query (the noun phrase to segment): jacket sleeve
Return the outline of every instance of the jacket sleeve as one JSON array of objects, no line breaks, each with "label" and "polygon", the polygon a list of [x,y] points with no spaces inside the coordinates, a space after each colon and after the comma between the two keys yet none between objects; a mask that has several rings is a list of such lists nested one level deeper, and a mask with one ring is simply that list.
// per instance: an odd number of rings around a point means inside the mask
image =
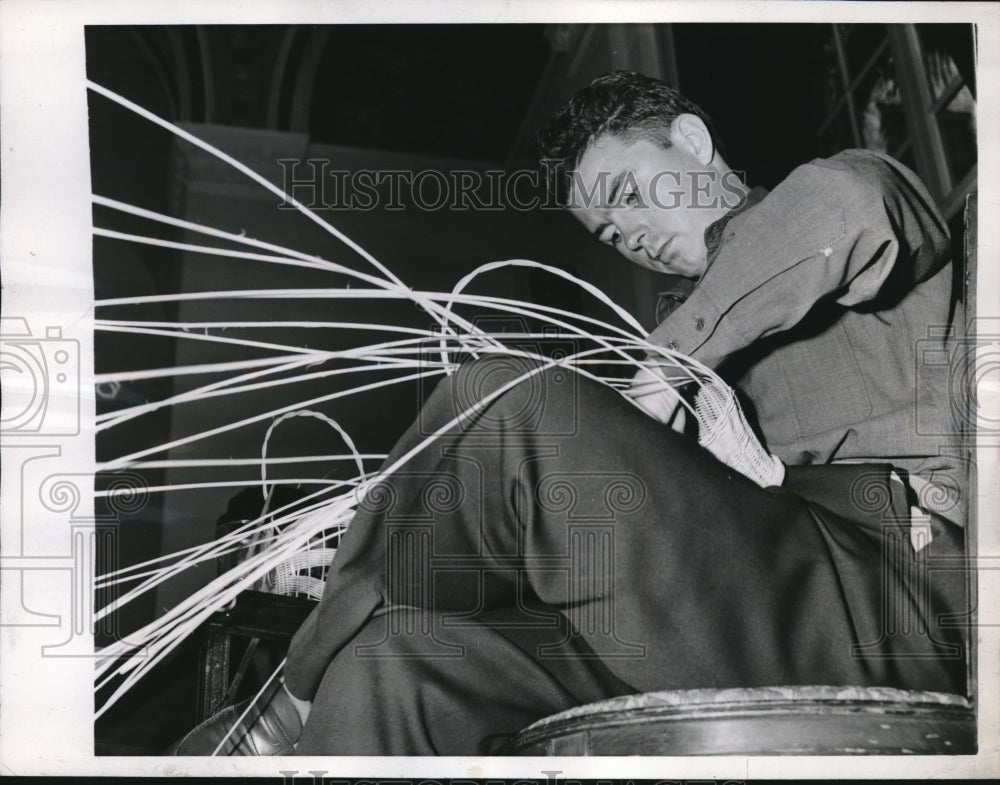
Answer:
[{"label": "jacket sleeve", "polygon": [[834,300],[844,307],[858,307],[878,297],[892,280],[892,288],[907,291],[936,272],[947,260],[949,241],[947,226],[922,183],[913,173],[889,157],[859,149],[798,167],[758,205],[732,219],[726,227],[721,250],[688,299],[651,332],[649,342],[683,352],[714,368],[730,355],[764,337],[794,327],[818,302]]}]

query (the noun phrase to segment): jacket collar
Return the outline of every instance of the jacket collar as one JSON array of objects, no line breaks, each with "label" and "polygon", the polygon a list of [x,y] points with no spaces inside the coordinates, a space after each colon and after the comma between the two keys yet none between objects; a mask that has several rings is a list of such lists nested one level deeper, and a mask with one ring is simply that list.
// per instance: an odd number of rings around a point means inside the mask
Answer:
[{"label": "jacket collar", "polygon": [[766,188],[757,186],[747,193],[739,204],[707,227],[704,234],[705,243],[708,251],[708,268],[713,263],[721,248],[723,240],[723,233],[730,220],[741,213],[751,208],[764,199],[768,192]]},{"label": "jacket collar", "polygon": [[[731,219],[762,201],[768,192],[764,187],[756,187],[747,193],[739,204],[707,227],[704,234],[705,243],[708,253],[708,262],[706,269],[711,266],[721,249],[724,239],[724,230]],[[655,316],[657,325],[670,315],[694,290],[698,282],[681,276],[667,275],[669,286],[658,293]]]}]

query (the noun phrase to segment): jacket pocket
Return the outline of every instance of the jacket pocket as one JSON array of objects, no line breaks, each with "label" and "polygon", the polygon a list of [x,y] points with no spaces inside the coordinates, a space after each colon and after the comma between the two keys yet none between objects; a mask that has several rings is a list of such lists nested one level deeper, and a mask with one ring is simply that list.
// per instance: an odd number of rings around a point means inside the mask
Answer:
[{"label": "jacket pocket", "polygon": [[844,430],[868,418],[874,410],[871,397],[844,325],[838,320],[824,329],[775,347],[752,368],[744,378],[744,388],[752,400],[763,435],[770,445],[789,444],[832,431]]}]

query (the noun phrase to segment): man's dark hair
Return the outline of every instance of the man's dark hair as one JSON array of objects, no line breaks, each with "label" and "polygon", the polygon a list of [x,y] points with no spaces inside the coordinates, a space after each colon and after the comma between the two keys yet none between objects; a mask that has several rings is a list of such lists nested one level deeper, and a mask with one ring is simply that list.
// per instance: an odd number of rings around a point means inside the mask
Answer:
[{"label": "man's dark hair", "polygon": [[621,70],[599,77],[573,95],[538,134],[537,141],[542,165],[557,201],[564,206],[568,201],[571,175],[589,144],[604,134],[614,134],[629,141],[644,139],[667,148],[671,146],[669,130],[676,117],[685,113],[696,115],[705,123],[718,150],[718,141],[710,118],[702,109],[662,81],[633,72]]}]

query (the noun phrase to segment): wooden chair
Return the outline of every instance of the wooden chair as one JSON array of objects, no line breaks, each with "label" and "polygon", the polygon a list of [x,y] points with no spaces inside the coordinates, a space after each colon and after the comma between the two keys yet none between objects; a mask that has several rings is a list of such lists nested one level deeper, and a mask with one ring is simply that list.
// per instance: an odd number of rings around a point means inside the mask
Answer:
[{"label": "wooden chair", "polygon": [[[279,565],[249,590],[242,592],[230,607],[212,615],[201,628],[196,718],[201,722],[234,702],[254,662],[269,649],[280,654],[286,651],[292,637],[321,596],[327,572],[335,550],[320,544],[299,553],[287,562]],[[217,523],[217,534],[227,533],[257,518],[263,511],[257,489],[248,489],[230,500],[229,508]],[[230,569],[260,546],[259,534],[241,541],[241,549],[220,558],[218,566],[220,573]],[[295,492],[284,490],[267,502],[276,506],[290,503],[298,497]],[[241,658],[233,671],[233,659],[238,654]]]}]

